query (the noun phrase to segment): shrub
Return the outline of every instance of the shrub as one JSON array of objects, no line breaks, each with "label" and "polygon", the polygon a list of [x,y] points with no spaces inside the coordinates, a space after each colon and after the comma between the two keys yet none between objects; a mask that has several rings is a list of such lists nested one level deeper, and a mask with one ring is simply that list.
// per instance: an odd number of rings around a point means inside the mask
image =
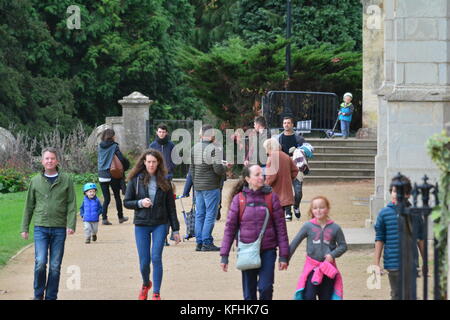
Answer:
[{"label": "shrub", "polygon": [[31,175],[12,169],[0,169],[0,193],[12,193],[27,190],[29,183]]},{"label": "shrub", "polygon": [[81,185],[88,183],[98,183],[98,174],[96,173],[90,173],[78,174],[70,173],[68,174],[72,177],[74,184],[83,184]]},{"label": "shrub", "polygon": [[[37,143],[37,139],[35,137],[31,138],[26,134],[22,132],[18,132],[13,140],[7,140],[4,146],[4,148],[0,148],[0,169],[12,169],[19,172],[24,173],[30,173],[37,170],[39,167],[39,163],[36,161],[34,156],[36,152]],[[14,130],[14,126],[10,130]]]}]

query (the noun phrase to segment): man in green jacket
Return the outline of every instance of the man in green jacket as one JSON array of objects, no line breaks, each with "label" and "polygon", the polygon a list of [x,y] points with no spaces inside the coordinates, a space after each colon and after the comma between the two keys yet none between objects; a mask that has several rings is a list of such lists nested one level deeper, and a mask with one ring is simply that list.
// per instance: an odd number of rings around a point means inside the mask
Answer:
[{"label": "man in green jacket", "polygon": [[[32,178],[28,191],[22,224],[22,238],[29,239],[29,226],[34,215],[35,266],[34,273],[34,300],[43,300],[45,295],[45,300],[56,300],[59,286],[61,264],[63,259],[66,234],[73,235],[76,227],[76,198],[72,179],[66,174],[58,171],[58,158],[56,148],[45,148],[42,152],[42,164],[44,168],[43,172]],[[48,279],[46,273],[48,256],[50,260]]]}]

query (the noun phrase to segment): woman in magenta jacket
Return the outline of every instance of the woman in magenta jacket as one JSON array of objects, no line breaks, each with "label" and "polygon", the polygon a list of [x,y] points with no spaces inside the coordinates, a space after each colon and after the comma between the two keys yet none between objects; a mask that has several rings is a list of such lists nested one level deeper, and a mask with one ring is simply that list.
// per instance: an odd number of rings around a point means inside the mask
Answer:
[{"label": "woman in magenta jacket", "polygon": [[[286,270],[288,266],[289,244],[284,213],[277,195],[273,193],[271,187],[265,185],[261,167],[257,165],[244,167],[241,178],[232,191],[230,199],[232,199],[228,214],[220,252],[222,269],[226,272],[228,268],[228,258],[231,246],[236,235],[240,230],[240,240],[245,243],[255,242],[258,237],[263,226],[266,215],[266,207],[269,207],[270,217],[261,244],[261,268],[242,271],[243,294],[245,300],[256,300],[258,291],[260,300],[271,300],[273,295],[274,272],[277,254],[277,247],[279,247],[279,270]],[[245,198],[245,208],[240,218],[239,195],[241,191]],[[266,194],[271,194],[271,205],[266,202]]]}]

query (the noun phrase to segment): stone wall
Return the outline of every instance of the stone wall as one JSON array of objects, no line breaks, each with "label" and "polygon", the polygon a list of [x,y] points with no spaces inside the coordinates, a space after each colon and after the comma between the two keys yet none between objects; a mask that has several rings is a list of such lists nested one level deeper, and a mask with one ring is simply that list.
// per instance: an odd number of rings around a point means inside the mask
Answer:
[{"label": "stone wall", "polygon": [[443,130],[445,123],[450,121],[450,80],[448,72],[450,29],[447,23],[450,13],[450,4],[445,0],[384,0],[384,7],[384,39],[385,52],[384,57],[384,83],[379,91],[378,118],[378,154],[376,158],[375,191],[371,203],[371,213],[373,218],[389,199],[388,189],[391,180],[399,171],[411,178],[413,182],[418,181],[425,173],[431,178],[430,183],[435,183],[439,175],[439,171],[429,157],[426,150],[426,143],[429,137]]},{"label": "stone wall", "polygon": [[366,138],[376,139],[378,116],[378,90],[381,86],[384,79],[384,75],[383,71],[384,65],[384,9],[383,0],[362,0],[363,8],[363,24],[362,28],[363,32],[363,99],[362,104],[363,118],[362,116],[363,128],[359,131],[359,136]]}]

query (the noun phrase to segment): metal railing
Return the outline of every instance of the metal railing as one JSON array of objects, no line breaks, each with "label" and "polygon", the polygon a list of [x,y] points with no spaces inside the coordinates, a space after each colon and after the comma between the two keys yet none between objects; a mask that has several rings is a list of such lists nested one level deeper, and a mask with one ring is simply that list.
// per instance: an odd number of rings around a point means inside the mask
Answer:
[{"label": "metal railing", "polygon": [[[402,177],[400,173],[394,178],[393,186],[396,188],[397,200],[396,211],[397,209],[400,241],[400,274],[399,279],[400,299],[405,300],[417,300],[418,258],[418,239],[424,239],[422,276],[423,280],[423,299],[428,301],[428,220],[433,208],[429,206],[430,198],[430,193],[434,194],[435,205],[439,205],[438,192],[438,184],[432,185],[427,182],[429,178],[425,175],[423,178],[423,184],[419,185],[415,183],[411,193],[413,201],[412,206],[408,206],[408,204],[405,193],[405,183],[401,181]],[[437,240],[434,238],[434,300],[440,300],[439,283],[439,271],[438,266],[439,256],[437,248]],[[417,206],[419,194],[421,196],[422,206]]]},{"label": "metal railing", "polygon": [[309,130],[324,131],[333,127],[337,117],[339,105],[338,97],[335,93],[323,92],[293,91],[270,91],[262,98],[262,103],[263,115],[266,119],[269,128],[278,128],[282,126],[283,117],[288,116],[292,116],[296,122],[305,121],[311,121]]}]

